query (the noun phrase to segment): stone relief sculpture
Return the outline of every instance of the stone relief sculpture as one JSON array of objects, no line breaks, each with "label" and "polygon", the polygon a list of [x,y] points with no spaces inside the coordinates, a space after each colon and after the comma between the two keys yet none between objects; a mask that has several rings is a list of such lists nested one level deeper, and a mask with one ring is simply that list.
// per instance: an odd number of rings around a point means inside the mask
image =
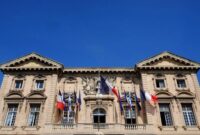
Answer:
[{"label": "stone relief sculpture", "polygon": [[97,77],[85,76],[87,77],[82,77],[83,90],[86,95],[87,95],[90,94],[88,95],[92,94],[96,94],[96,88],[98,80],[98,78]]},{"label": "stone relief sculpture", "polygon": [[[99,84],[100,86],[99,80],[100,82],[100,77],[86,76],[87,77],[82,77],[83,90],[86,95],[90,95],[95,94],[97,93],[99,86],[100,88]],[[108,76],[110,77],[105,77],[113,86],[115,85],[116,77],[112,77]]]}]

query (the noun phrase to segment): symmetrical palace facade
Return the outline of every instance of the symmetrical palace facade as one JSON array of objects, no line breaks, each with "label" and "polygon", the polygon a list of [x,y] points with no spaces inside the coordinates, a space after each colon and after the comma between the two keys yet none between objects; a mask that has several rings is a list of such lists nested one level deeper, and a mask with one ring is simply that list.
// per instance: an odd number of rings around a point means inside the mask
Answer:
[{"label": "symmetrical palace facade", "polygon": [[[139,134],[148,135],[162,135],[167,134],[180,135],[189,134],[200,135],[200,89],[197,77],[197,72],[200,68],[200,64],[196,62],[187,59],[168,52],[164,52],[143,61],[130,68],[65,68],[62,64],[34,53],[25,56],[1,65],[0,68],[4,75],[0,92],[0,135],[11,134],[18,134],[22,135],[29,134],[33,135],[54,134],[78,135],[101,134],[135,135]],[[106,78],[111,84],[117,88],[121,96],[123,111],[120,110],[119,102],[116,96],[111,93],[105,94],[97,94],[99,87],[99,83],[100,75]],[[57,95],[60,90],[64,94],[64,100],[68,101],[69,95],[72,100],[72,111],[61,111],[56,108]],[[141,90],[145,91],[158,97],[158,102],[152,104],[146,101],[140,99]],[[76,105],[74,101],[74,93],[77,93],[77,98],[80,94],[81,102],[80,109],[76,109]],[[133,107],[129,107],[124,96],[124,91],[131,97]],[[141,106],[141,110],[138,109],[135,98],[136,94],[139,99],[139,103]]]}]

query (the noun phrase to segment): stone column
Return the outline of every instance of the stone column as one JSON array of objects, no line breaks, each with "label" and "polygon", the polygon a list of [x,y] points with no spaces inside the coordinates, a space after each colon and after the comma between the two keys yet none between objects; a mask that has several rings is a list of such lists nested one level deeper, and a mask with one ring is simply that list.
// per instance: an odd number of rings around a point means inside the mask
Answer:
[{"label": "stone column", "polygon": [[45,83],[49,85],[49,89],[48,89],[46,94],[49,95],[46,97],[48,97],[45,104],[46,112],[46,123],[49,124],[53,122],[53,116],[54,116],[53,114],[56,109],[55,107],[56,99],[57,90],[56,87],[57,89],[56,85],[57,87],[58,76],[57,74],[53,74],[51,77],[51,81],[47,82],[48,83]]},{"label": "stone column", "polygon": [[[8,86],[10,86],[9,83],[9,75],[4,75],[1,87],[0,94],[0,110],[5,111],[3,110],[7,110],[5,109],[6,105],[5,107],[4,97],[2,97],[6,95],[6,92],[7,94],[9,90]],[[0,121],[0,125],[3,125],[4,123],[3,117],[4,119],[3,114],[4,116],[5,112],[1,112],[2,116],[1,114]],[[11,85],[11,80],[13,79],[10,79],[10,83]]]}]

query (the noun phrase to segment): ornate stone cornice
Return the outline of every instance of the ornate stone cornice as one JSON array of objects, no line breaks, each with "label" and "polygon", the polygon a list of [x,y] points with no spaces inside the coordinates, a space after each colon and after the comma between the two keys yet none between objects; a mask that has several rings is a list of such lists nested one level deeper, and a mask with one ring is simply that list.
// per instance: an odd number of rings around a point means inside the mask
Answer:
[{"label": "ornate stone cornice", "polygon": [[143,67],[139,67],[139,69],[152,70],[158,69],[159,70],[198,70],[200,67],[198,66],[141,66]]},{"label": "ornate stone cornice", "polygon": [[129,73],[133,73],[135,72],[134,68],[66,68],[62,71],[65,73],[123,73],[127,72]]},{"label": "ornate stone cornice", "polygon": [[137,64],[136,65],[136,69],[149,70],[155,70],[153,69],[160,70],[196,70],[200,69],[200,64],[196,62],[190,60],[186,58],[173,54],[169,52],[164,52],[162,53],[157,55],[143,61]]}]

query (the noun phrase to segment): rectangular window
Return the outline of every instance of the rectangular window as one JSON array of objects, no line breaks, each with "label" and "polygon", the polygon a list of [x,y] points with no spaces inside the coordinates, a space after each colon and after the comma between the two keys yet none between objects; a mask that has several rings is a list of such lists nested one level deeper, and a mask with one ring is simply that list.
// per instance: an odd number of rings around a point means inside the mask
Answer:
[{"label": "rectangular window", "polygon": [[74,113],[75,115],[74,111],[64,111],[63,114],[63,122],[62,120],[63,124],[73,124],[74,122],[74,115],[75,117]]},{"label": "rectangular window", "polygon": [[185,122],[186,126],[191,126],[196,125],[196,122],[194,114],[192,107],[192,104],[182,104],[182,109]]},{"label": "rectangular window", "polygon": [[28,119],[28,126],[37,126],[38,124],[40,109],[40,104],[30,104],[30,111]]},{"label": "rectangular window", "polygon": [[184,79],[177,79],[177,84],[178,88],[186,88],[186,83]]},{"label": "rectangular window", "polygon": [[125,123],[128,124],[136,124],[136,120],[135,107],[129,108],[130,107],[125,107],[124,110],[125,110],[124,114],[125,118]]},{"label": "rectangular window", "polygon": [[23,80],[15,80],[15,89],[22,89],[23,84]]},{"label": "rectangular window", "polygon": [[16,118],[17,111],[18,107],[18,104],[8,104],[8,110],[5,122],[5,126],[14,126]]},{"label": "rectangular window", "polygon": [[160,113],[161,121],[163,126],[172,126],[173,124],[171,115],[170,108],[169,104],[159,104]]},{"label": "rectangular window", "polygon": [[159,88],[165,88],[165,83],[164,79],[156,79],[156,87]]},{"label": "rectangular window", "polygon": [[44,89],[44,80],[36,80],[36,84],[35,84],[36,86],[36,90],[39,90]]}]

